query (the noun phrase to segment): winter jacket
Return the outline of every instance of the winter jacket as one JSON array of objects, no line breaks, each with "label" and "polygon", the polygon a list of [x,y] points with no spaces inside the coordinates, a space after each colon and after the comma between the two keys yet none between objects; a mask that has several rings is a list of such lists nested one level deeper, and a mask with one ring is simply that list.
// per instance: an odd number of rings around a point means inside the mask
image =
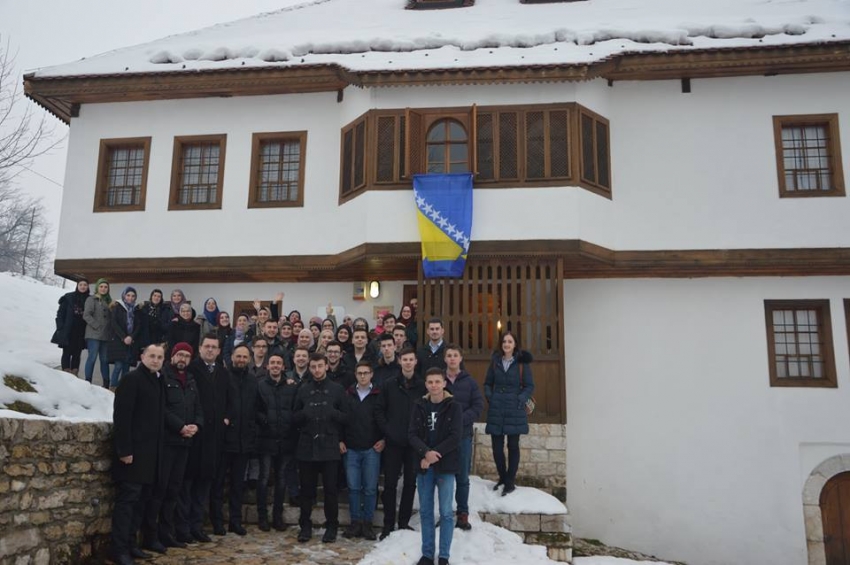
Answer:
[{"label": "winter jacket", "polygon": [[[134,323],[132,332],[127,332],[127,322],[128,312],[122,301],[115,301],[110,308],[111,338],[107,346],[108,360],[111,364],[118,361],[127,361],[132,364],[136,363],[139,359],[140,347],[139,341],[143,331],[138,311],[134,311]],[[124,343],[124,339],[129,336],[133,341],[128,345]]]},{"label": "winter jacket", "polygon": [[295,449],[297,434],[293,426],[293,410],[298,386],[294,384],[287,384],[284,375],[277,383],[269,375],[258,383],[258,406],[257,413],[259,425],[258,444],[258,452],[271,455],[286,454],[291,454]]},{"label": "winter jacket", "polygon": [[224,451],[231,453],[251,454],[256,452],[257,444],[257,406],[258,382],[256,378],[249,373],[247,369],[234,369],[230,371],[227,411],[226,416],[229,420],[229,424],[225,429],[225,436]]},{"label": "winter jacket", "polygon": [[374,370],[373,382],[380,387],[383,387],[385,383],[396,379],[401,373],[401,368],[397,361],[393,360],[390,364],[386,364],[382,356]]},{"label": "winter jacket", "polygon": [[422,346],[417,349],[417,369],[420,375],[425,375],[430,368],[437,367],[445,371],[446,367],[446,363],[444,358],[445,354],[446,342],[443,341],[437,351],[432,353],[431,349],[430,342],[427,342]]},{"label": "winter jacket", "polygon": [[329,366],[327,373],[327,377],[333,382],[338,383],[345,391],[356,382],[353,370],[341,361],[333,371]]},{"label": "winter jacket", "polygon": [[408,445],[408,430],[410,418],[414,403],[426,393],[424,381],[414,373],[413,377],[408,381],[401,373],[394,379],[385,382],[381,389],[381,401],[377,416],[379,427],[383,432],[388,444],[402,447]]},{"label": "winter jacket", "polygon": [[[437,415],[437,438],[433,446],[428,444],[429,431],[428,426],[430,401],[427,394],[420,398],[414,404],[408,429],[408,439],[410,446],[415,449],[420,458],[424,458],[427,451],[432,450],[437,451],[441,456],[438,462],[432,465],[437,474],[457,473],[460,467],[459,447],[463,430],[462,415],[462,409],[450,394],[446,394],[444,399],[440,404],[440,409]],[[427,471],[417,466],[420,473],[424,474]]]},{"label": "winter jacket", "polygon": [[200,326],[193,320],[185,320],[181,318],[169,324],[167,335],[168,352],[166,354],[166,358],[170,358],[170,350],[178,343],[185,342],[192,346],[193,350],[192,358],[197,357],[198,353],[200,337]]},{"label": "winter jacket", "polygon": [[378,413],[381,400],[379,386],[373,385],[369,393],[361,400],[357,391],[356,385],[352,385],[346,392],[345,399],[347,403],[346,410],[348,417],[348,423],[342,431],[341,439],[346,445],[347,449],[360,450],[371,449],[384,435],[378,423]]},{"label": "winter jacket", "polygon": [[224,421],[230,389],[230,374],[222,364],[216,363],[213,372],[210,372],[202,359],[196,358],[189,364],[188,371],[194,378],[200,401],[202,413],[204,417],[204,425],[193,439],[186,473],[186,477],[208,480],[213,479],[224,445],[226,427]]},{"label": "winter jacket", "polygon": [[528,420],[525,408],[526,401],[532,396],[534,389],[534,383],[531,369],[532,355],[526,351],[521,351],[505,372],[503,366],[501,353],[494,354],[486,374],[484,388],[484,394],[488,401],[488,412],[485,433],[495,435],[510,435],[525,434],[529,433]]},{"label": "winter jacket", "polygon": [[325,461],[340,460],[341,456],[339,449],[341,430],[348,420],[345,411],[345,393],[341,386],[325,378],[320,382],[311,377],[302,382],[296,395],[294,421],[299,430],[299,434],[296,457],[299,461]]},{"label": "winter jacket", "polygon": [[85,345],[85,337],[86,323],[83,316],[86,301],[89,296],[88,293],[80,293],[74,290],[62,296],[58,301],[59,305],[56,316],[56,331],[50,341],[62,348],[84,349]]},{"label": "winter jacket", "polygon": [[484,399],[477,383],[469,373],[462,369],[453,383],[448,379],[446,381],[446,390],[452,394],[456,402],[461,405],[463,416],[463,437],[472,437],[472,425],[479,419],[483,411],[484,405]]},{"label": "winter jacket", "polygon": [[[163,378],[147,369],[143,364],[122,378],[115,392],[113,414],[113,439],[115,451],[115,460],[112,466],[112,475],[114,480],[145,484],[154,484],[159,476],[164,430],[164,415],[165,395]],[[118,458],[133,455],[133,462],[129,464],[122,463]]]},{"label": "winter jacket", "polygon": [[154,343],[164,343],[166,340],[167,330],[172,312],[171,307],[164,303],[154,304],[148,301],[137,307],[136,320],[139,321],[143,331],[140,338],[142,347]]},{"label": "winter jacket", "polygon": [[204,421],[198,388],[194,378],[187,369],[185,385],[181,384],[175,373],[176,369],[169,365],[163,371],[165,386],[165,430],[164,441],[166,445],[190,447],[194,439],[198,434],[191,438],[184,438],[179,434],[185,425],[193,424],[203,429]]},{"label": "winter jacket", "polygon": [[109,341],[112,336],[112,331],[110,323],[110,316],[109,305],[95,294],[87,298],[85,304],[83,318],[86,323],[85,339],[93,339],[101,341]]}]

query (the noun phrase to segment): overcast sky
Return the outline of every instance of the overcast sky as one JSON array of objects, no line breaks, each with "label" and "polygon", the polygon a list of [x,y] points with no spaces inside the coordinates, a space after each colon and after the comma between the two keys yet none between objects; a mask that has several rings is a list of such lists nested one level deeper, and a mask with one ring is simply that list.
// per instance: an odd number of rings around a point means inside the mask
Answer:
[{"label": "overcast sky", "polygon": [[[38,68],[72,61],[115,49],[146,42],[170,35],[242,18],[296,4],[302,0],[148,0],[133,2],[106,0],[0,0],[0,40],[4,49],[9,42],[11,52],[16,52],[16,70],[20,81],[23,74]],[[16,179],[29,193],[42,198],[48,210],[48,219],[53,226],[58,226],[66,162],[66,144],[62,143],[49,155],[40,157],[31,167],[32,172],[26,171]],[[56,138],[67,135],[68,127],[48,114],[48,123],[54,127]],[[29,106],[38,120],[45,112],[21,95],[18,104],[21,109]]]}]

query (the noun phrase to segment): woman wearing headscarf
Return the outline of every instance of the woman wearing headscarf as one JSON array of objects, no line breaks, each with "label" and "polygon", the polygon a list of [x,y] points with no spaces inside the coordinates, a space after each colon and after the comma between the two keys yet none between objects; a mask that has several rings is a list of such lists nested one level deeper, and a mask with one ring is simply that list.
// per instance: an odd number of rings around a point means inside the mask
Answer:
[{"label": "woman wearing headscarf", "polygon": [[[177,344],[181,342],[185,342],[189,344],[198,344],[200,339],[200,326],[194,321],[194,311],[188,302],[184,302],[180,307],[178,320],[171,323],[168,332],[168,351],[165,357],[170,359],[170,350]],[[193,346],[193,360],[197,355],[197,348]]]},{"label": "woman wearing headscarf", "polygon": [[136,300],[137,293],[133,287],[127,286],[122,293],[121,300],[113,302],[110,308],[110,320],[112,331],[112,337],[108,346],[108,360],[114,364],[109,389],[114,391],[122,377],[130,371],[130,367],[138,361],[139,349],[138,341],[141,334],[141,325],[137,319]]},{"label": "woman wearing headscarf", "polygon": [[313,334],[309,329],[302,329],[299,333],[297,338],[296,347],[306,347],[309,351],[311,353],[315,352],[315,347],[316,343],[314,339]]},{"label": "woman wearing headscarf", "polygon": [[244,343],[249,345],[248,333],[250,321],[249,317],[243,313],[237,317],[235,327],[225,342],[222,354],[225,365],[229,368],[231,365],[231,357],[235,347]]},{"label": "woman wearing headscarf", "polygon": [[75,290],[64,295],[59,300],[59,306],[56,316],[56,330],[50,342],[57,344],[62,350],[61,366],[62,370],[73,374],[77,373],[80,363],[81,352],[85,347],[85,335],[86,323],[83,316],[86,301],[89,296],[89,282],[85,279],[81,279],[77,284]]},{"label": "woman wearing headscarf", "polygon": [[[216,334],[218,325],[218,315],[221,313],[214,298],[211,297],[206,299],[202,313],[196,316],[195,320],[200,326],[200,335],[203,336],[209,334]],[[200,344],[191,344],[194,348]]]},{"label": "woman wearing headscarf", "polygon": [[170,305],[164,302],[162,290],[155,289],[150,293],[149,300],[138,306],[140,321],[142,326],[141,345],[145,346],[152,343],[155,344],[164,343],[168,326],[170,322],[172,311]]},{"label": "woman wearing headscarf", "polygon": [[110,294],[110,286],[106,279],[100,277],[95,284],[95,294],[87,298],[84,307],[83,318],[86,323],[85,336],[88,354],[85,366],[85,379],[92,384],[95,360],[99,360],[103,387],[109,388],[109,367],[107,347],[112,335],[109,307],[112,301]]},{"label": "woman wearing headscarf", "polygon": [[[174,289],[171,293],[170,298],[171,316],[170,321],[177,321],[180,317],[180,309],[183,304],[189,304],[182,290],[180,289]],[[192,307],[192,318],[195,319],[195,312]]]},{"label": "woman wearing headscarf", "polygon": [[336,340],[342,345],[343,358],[345,358],[345,355],[350,352],[353,352],[353,345],[351,339],[351,328],[347,325],[343,324],[337,328],[336,335]]},{"label": "woman wearing headscarf", "polygon": [[[230,321],[230,316],[228,312],[221,311],[218,315],[217,320],[217,325],[214,333],[217,337],[219,341],[220,352],[217,361],[222,362],[224,347],[226,342],[234,330]],[[200,340],[203,341],[204,334],[202,332]]]}]

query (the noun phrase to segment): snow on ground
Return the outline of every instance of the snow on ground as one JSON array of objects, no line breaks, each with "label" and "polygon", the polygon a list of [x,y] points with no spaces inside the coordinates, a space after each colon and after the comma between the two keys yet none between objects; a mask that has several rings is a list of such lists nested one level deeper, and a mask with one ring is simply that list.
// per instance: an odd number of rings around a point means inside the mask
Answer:
[{"label": "snow on ground", "polygon": [[478,0],[472,7],[449,10],[404,10],[406,0],[313,0],[273,12],[114,51],[38,71],[36,77],[205,70],[337,64],[354,71],[426,69],[589,63],[627,52],[661,52],[702,48],[753,47],[845,41],[850,39],[849,0],[800,0],[780,2],[757,0],[596,0],[589,2],[541,4],[522,4],[517,0]]},{"label": "snow on ground", "polygon": [[[0,353],[0,378],[10,374],[24,379],[36,392],[17,391],[8,386],[0,379],[0,407],[8,406],[12,402],[21,401],[29,404],[50,418],[68,421],[112,421],[113,393],[102,387],[93,385],[68,373],[50,368],[16,354]],[[0,409],[0,417],[39,418],[14,411]]]},{"label": "snow on ground", "polygon": [[55,367],[60,365],[61,349],[49,342],[55,330],[55,318],[59,298],[69,290],[46,285],[33,279],[0,271],[0,318],[3,322],[0,326],[0,353],[12,353],[16,358],[29,360]]},{"label": "snow on ground", "polygon": [[671,565],[666,562],[658,562],[636,561],[628,559],[608,556],[593,556],[591,557],[578,557],[573,559],[573,565],[627,565],[641,563],[655,565]]},{"label": "snow on ground", "polygon": [[[61,349],[49,341],[55,329],[55,318],[59,297],[69,291],[47,285],[32,279],[8,273],[0,273],[0,333],[0,417],[41,418],[2,408],[15,401],[28,403],[48,417],[70,421],[112,421],[113,394],[99,386],[92,386],[85,381],[67,373],[50,368],[60,365]],[[38,392],[15,391],[3,382],[6,375],[21,377]]]},{"label": "snow on ground", "polygon": [[501,496],[501,491],[493,491],[494,482],[473,475],[470,479],[470,499],[474,501],[474,510],[491,513],[526,513],[549,514],[561,514],[567,511],[565,505],[556,498],[543,491],[533,488],[518,486],[515,492],[507,496]]}]

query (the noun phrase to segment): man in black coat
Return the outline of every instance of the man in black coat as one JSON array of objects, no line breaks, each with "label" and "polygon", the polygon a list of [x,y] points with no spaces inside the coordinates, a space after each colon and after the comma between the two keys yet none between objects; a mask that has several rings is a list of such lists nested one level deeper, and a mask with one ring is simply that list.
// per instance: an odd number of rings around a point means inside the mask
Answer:
[{"label": "man in black coat", "polygon": [[308,542],[312,537],[312,506],[316,496],[317,478],[320,473],[323,481],[326,530],[321,541],[328,543],[336,541],[338,529],[338,477],[340,460],[343,447],[340,442],[341,428],[346,424],[346,415],[344,411],[344,391],[341,386],[327,379],[327,359],[322,353],[315,353],[310,356],[309,367],[311,378],[301,383],[295,402],[294,422],[299,429],[299,437],[295,456],[299,463],[300,491],[300,531],[298,535],[298,542]]},{"label": "man in black coat", "polygon": [[[245,474],[249,456],[256,451],[257,427],[257,379],[248,372],[250,353],[247,345],[241,344],[235,348],[232,355],[226,416],[224,420],[225,427],[224,455],[215,480],[216,501],[220,499],[225,480],[229,475],[229,509],[228,528],[231,532],[241,536],[246,535],[247,531],[242,525],[242,506]],[[212,520],[215,535],[225,535],[221,506],[211,509],[213,513]]]},{"label": "man in black coat", "polygon": [[385,382],[391,380],[395,380],[402,370],[397,360],[395,341],[391,333],[384,332],[379,338],[380,344],[379,355],[379,359],[375,367],[373,383],[379,387],[383,387]]},{"label": "man in black coat", "polygon": [[[204,425],[194,437],[191,446],[183,484],[177,509],[176,528],[179,535],[184,539],[186,532],[197,541],[210,542],[211,540],[203,530],[204,514],[210,495],[216,472],[221,463],[230,375],[224,365],[216,361],[220,351],[219,341],[214,334],[207,334],[202,340],[199,356],[190,363],[188,369],[195,381],[204,419]],[[221,513],[222,501],[219,494],[219,499],[211,501],[209,514],[214,515],[213,509],[218,508]]]},{"label": "man in black coat", "polygon": [[426,393],[424,380],[417,375],[416,368],[417,359],[415,349],[408,347],[401,351],[399,359],[401,367],[401,373],[393,379],[386,381],[381,390],[381,402],[377,413],[378,423],[384,434],[387,443],[384,452],[384,472],[385,476],[383,496],[384,522],[381,539],[385,538],[394,530],[396,517],[397,485],[403,470],[403,486],[401,499],[398,508],[398,528],[410,530],[409,521],[411,517],[416,486],[416,479],[420,458],[417,452],[409,445],[407,432],[411,413],[414,403]]},{"label": "man in black coat", "polygon": [[353,385],[355,380],[353,369],[343,362],[343,351],[341,342],[333,340],[326,347],[326,352],[329,364],[327,374],[328,378],[333,382],[339,384],[346,390]]},{"label": "man in black coat", "polygon": [[298,385],[292,380],[287,380],[284,375],[285,360],[282,352],[271,353],[268,362],[268,375],[258,383],[258,414],[259,426],[258,449],[260,456],[259,478],[257,488],[257,507],[259,528],[263,531],[269,531],[267,499],[268,482],[273,469],[275,477],[272,511],[272,524],[276,531],[282,531],[286,528],[283,519],[283,505],[287,481],[286,466],[293,457],[296,435],[292,427],[292,412]]},{"label": "man in black coat", "polygon": [[160,372],[164,359],[164,349],[159,345],[149,345],[142,353],[140,366],[126,375],[121,381],[115,393],[113,416],[113,439],[115,450],[115,458],[112,468],[113,478],[117,485],[112,517],[111,548],[113,560],[119,565],[132,565],[135,557],[148,556],[133,544],[140,523],[144,505],[158,479],[161,460],[165,397],[163,380]]},{"label": "man in black coat", "polygon": [[174,517],[180,491],[184,478],[190,447],[197,432],[204,425],[196,383],[187,370],[194,352],[192,346],[182,341],[172,348],[170,364],[162,372],[165,384],[165,428],[162,455],[161,474],[154,489],[143,520],[143,547],[163,554],[168,547],[186,548],[186,543],[195,543],[188,532],[179,533],[175,539]]},{"label": "man in black coat", "polygon": [[439,318],[432,318],[428,321],[427,328],[427,333],[430,340],[417,350],[418,370],[420,375],[425,375],[430,368],[437,367],[445,371],[446,367],[446,363],[444,358],[445,350],[443,321]]}]

